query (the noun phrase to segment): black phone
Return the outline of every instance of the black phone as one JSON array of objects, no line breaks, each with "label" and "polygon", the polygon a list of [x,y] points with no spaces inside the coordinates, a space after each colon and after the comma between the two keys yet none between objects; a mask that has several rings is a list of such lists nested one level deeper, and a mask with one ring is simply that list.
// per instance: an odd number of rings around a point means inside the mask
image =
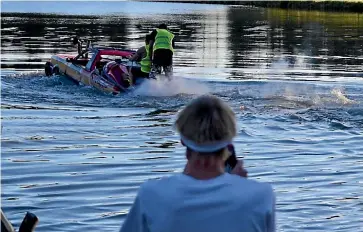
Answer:
[{"label": "black phone", "polygon": [[228,151],[230,154],[228,158],[225,162],[225,171],[229,173],[233,170],[237,163],[238,162],[237,157],[235,151],[234,145],[233,144],[229,144],[227,147]]},{"label": "black phone", "polygon": [[32,213],[28,212],[27,212],[19,228],[19,231],[17,232],[33,232],[38,222],[38,219],[36,215]]}]

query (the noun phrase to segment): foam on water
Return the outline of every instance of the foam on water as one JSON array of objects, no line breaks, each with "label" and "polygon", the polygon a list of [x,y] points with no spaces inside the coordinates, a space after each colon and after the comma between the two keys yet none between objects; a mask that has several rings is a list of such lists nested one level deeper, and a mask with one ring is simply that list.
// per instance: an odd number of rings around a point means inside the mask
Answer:
[{"label": "foam on water", "polygon": [[181,77],[175,76],[170,80],[162,77],[157,80],[149,79],[145,80],[142,84],[135,89],[134,94],[144,96],[171,96],[179,94],[195,94],[200,95],[209,93],[210,91],[207,85],[202,83],[195,80],[188,79]]},{"label": "foam on water", "polygon": [[[335,104],[342,105],[346,105],[357,104],[358,102],[354,100],[348,98],[344,92],[344,88],[336,85],[329,87],[325,92],[313,85],[307,84],[291,84],[281,85],[281,82],[277,85],[270,83],[266,83],[259,90],[260,94],[265,98],[274,98],[278,96],[290,101],[303,101],[312,105],[321,105],[319,106]],[[294,65],[290,65],[285,59],[281,58],[271,63],[271,66],[268,72],[273,73],[280,73],[286,75],[286,72],[291,71],[299,71],[303,65],[306,68],[307,65],[303,58],[299,57]]]},{"label": "foam on water", "polygon": [[357,102],[346,97],[342,91],[342,89],[336,88],[334,88],[331,92],[332,95],[336,96],[337,100],[343,104],[353,104],[357,103]]},{"label": "foam on water", "polygon": [[348,98],[344,92],[343,88],[339,87],[329,86],[324,90],[316,87],[317,86],[306,84],[307,85],[299,84],[291,84],[275,86],[268,83],[261,90],[265,98],[269,98],[282,97],[287,100],[292,101],[301,102],[305,102],[309,104],[319,106],[340,105],[348,105],[357,104],[358,102],[354,100]]}]

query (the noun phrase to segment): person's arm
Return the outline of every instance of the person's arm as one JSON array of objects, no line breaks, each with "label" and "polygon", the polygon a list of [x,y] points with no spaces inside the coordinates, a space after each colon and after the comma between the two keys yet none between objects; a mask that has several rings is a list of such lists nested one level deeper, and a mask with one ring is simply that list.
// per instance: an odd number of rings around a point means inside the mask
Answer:
[{"label": "person's arm", "polygon": [[139,192],[135,199],[133,204],[128,214],[126,219],[123,224],[120,230],[120,232],[128,232],[132,231],[133,232],[146,232],[150,231],[148,230],[144,215],[143,216],[141,205]]},{"label": "person's arm", "polygon": [[134,83],[134,78],[132,72],[132,64],[128,69],[130,81],[130,82],[131,87]]},{"label": "person's arm", "polygon": [[151,40],[149,44],[149,53],[150,59],[152,62],[153,58],[153,50],[154,40]]},{"label": "person's arm", "polygon": [[131,61],[137,61],[141,60],[146,51],[145,46],[143,46],[139,48],[133,56],[128,59]]},{"label": "person's arm", "polygon": [[149,46],[149,53],[151,61],[152,61],[153,53],[153,47],[154,43],[157,33],[156,29],[155,31],[154,29],[150,35],[151,35],[151,40]]}]

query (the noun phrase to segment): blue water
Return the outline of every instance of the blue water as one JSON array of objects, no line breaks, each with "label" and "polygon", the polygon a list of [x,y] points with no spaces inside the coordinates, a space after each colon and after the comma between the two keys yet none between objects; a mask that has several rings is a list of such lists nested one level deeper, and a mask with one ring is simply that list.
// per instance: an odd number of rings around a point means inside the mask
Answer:
[{"label": "blue water", "polygon": [[[362,38],[356,35],[363,29],[359,20],[354,24],[345,22],[335,25],[325,18],[312,22],[306,19],[295,22],[292,15],[281,21],[272,18],[269,9],[243,8],[214,5],[124,2],[91,2],[87,4],[76,2],[2,2],[2,12],[57,13],[51,16],[41,14],[23,15],[2,15],[1,68],[1,123],[2,127],[1,146],[1,193],[2,209],[17,229],[26,211],[34,212],[41,219],[35,231],[117,231],[125,218],[140,184],[149,179],[162,177],[181,171],[185,163],[184,151],[172,126],[177,112],[190,100],[201,94],[208,93],[216,95],[227,101],[235,110],[238,120],[239,133],[235,141],[236,150],[245,163],[250,178],[270,182],[277,193],[277,219],[278,231],[361,231],[363,210],[361,173],[363,169],[363,125]],[[132,93],[119,96],[109,96],[87,86],[78,86],[60,76],[45,77],[42,66],[53,53],[75,52],[75,48],[70,45],[70,37],[77,33],[83,38],[90,38],[98,45],[109,45],[135,49],[142,45],[144,35],[156,25],[166,20],[178,38],[174,69],[176,78],[171,83],[147,81]],[[350,13],[343,17],[356,17]],[[336,36],[327,36],[326,31]]]}]

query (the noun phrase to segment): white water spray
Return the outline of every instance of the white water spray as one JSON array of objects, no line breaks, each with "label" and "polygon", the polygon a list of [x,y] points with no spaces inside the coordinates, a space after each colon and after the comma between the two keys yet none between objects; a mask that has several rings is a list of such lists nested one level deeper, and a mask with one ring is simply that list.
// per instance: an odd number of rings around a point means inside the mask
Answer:
[{"label": "white water spray", "polygon": [[174,76],[169,82],[163,75],[160,79],[156,80],[152,79],[148,79],[143,82],[140,86],[136,87],[134,94],[138,95],[147,96],[171,96],[179,94],[195,94],[200,95],[209,93],[209,88],[204,84],[200,82],[194,80],[183,78],[184,77]]},{"label": "white water spray", "polygon": [[341,89],[337,88],[334,88],[331,92],[331,94],[335,96],[337,99],[337,101],[343,104],[353,104],[357,102],[355,101],[350,99],[345,96]]}]

